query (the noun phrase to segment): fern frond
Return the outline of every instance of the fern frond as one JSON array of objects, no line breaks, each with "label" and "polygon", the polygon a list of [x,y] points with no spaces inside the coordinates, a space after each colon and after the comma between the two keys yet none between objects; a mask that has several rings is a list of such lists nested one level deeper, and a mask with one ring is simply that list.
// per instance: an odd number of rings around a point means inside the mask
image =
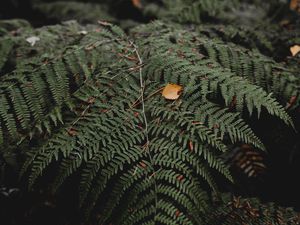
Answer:
[{"label": "fern frond", "polygon": [[117,20],[111,16],[108,12],[107,6],[103,4],[99,4],[93,3],[70,1],[72,2],[64,1],[55,1],[57,2],[39,3],[35,4],[34,7],[38,12],[44,14],[48,18],[53,20],[64,21],[68,20],[75,19],[81,23],[94,23],[98,20],[103,20],[113,22]]},{"label": "fern frond", "polygon": [[[223,44],[228,51],[224,54],[209,47],[215,42],[193,32],[157,21],[131,32],[134,42],[127,37],[121,29],[105,22],[101,31],[88,34],[82,39],[80,45],[68,46],[62,57],[53,60],[34,68],[33,73],[16,70],[13,76],[4,75],[1,87],[1,101],[5,107],[0,110],[2,130],[10,130],[10,135],[20,132],[31,135],[32,143],[22,172],[29,175],[29,186],[32,187],[53,163],[59,166],[51,186],[54,193],[68,179],[77,175],[81,176],[79,187],[80,204],[88,218],[95,209],[101,214],[98,222],[102,224],[185,224],[206,224],[205,212],[207,205],[207,190],[218,192],[214,174],[218,174],[230,181],[234,180],[222,156],[228,149],[228,145],[239,143],[247,143],[263,150],[264,146],[243,117],[247,113],[251,115],[255,109],[259,114],[262,109],[269,113],[278,117],[288,124],[292,124],[291,118],[268,90],[263,88],[263,82],[254,82],[237,72],[244,69],[235,67],[236,57],[229,55],[230,48]],[[159,92],[169,83],[174,83],[182,86],[183,91],[177,100],[166,100]],[[4,135],[4,143],[10,138]],[[17,116],[22,116],[20,121],[15,120]],[[35,134],[36,130],[41,130],[40,135]],[[274,62],[271,62],[272,66],[280,66]],[[208,51],[202,51],[204,45]],[[43,132],[44,128],[50,132]]]},{"label": "fern frond", "polygon": [[258,199],[254,198],[244,198],[232,196],[229,194],[223,194],[220,202],[214,204],[215,210],[211,217],[207,217],[206,224],[227,224],[238,225],[243,223],[247,223],[251,225],[270,224],[299,224],[299,219],[296,212],[293,211],[293,209],[280,207],[272,203],[261,203]]},{"label": "fern frond", "polygon": [[[54,114],[49,114],[55,107],[61,108],[68,104],[71,94],[82,85],[88,79],[90,79],[90,74],[92,69],[87,67],[92,63],[93,58],[91,58],[93,51],[97,51],[105,45],[106,48],[115,41],[105,37],[108,33],[97,35],[103,40],[96,41],[93,39],[87,44],[80,47],[76,47],[72,50],[67,51],[61,58],[53,59],[53,61],[39,66],[30,73],[22,68],[18,69],[12,73],[1,77],[1,83],[0,92],[3,103],[6,107],[2,114],[3,119],[0,125],[1,130],[9,129],[12,137],[16,138],[17,131],[21,133],[34,128],[34,124],[40,124],[47,115],[55,121],[62,118],[53,118]],[[92,44],[93,44],[93,50],[85,50]],[[7,115],[4,115],[9,112],[14,112]],[[92,66],[96,68],[97,64]]]},{"label": "fern frond", "polygon": [[7,38],[3,39],[2,39],[0,43],[0,71],[1,71],[6,62],[13,47],[13,43],[11,39]]},{"label": "fern frond", "polygon": [[199,45],[203,49],[202,53],[208,55],[208,57],[218,62],[223,66],[239,76],[242,76],[248,79],[253,83],[262,87],[268,92],[273,92],[276,96],[282,103],[286,103],[292,96],[299,96],[299,85],[300,81],[292,72],[285,69],[279,64],[276,64],[273,60],[255,52],[247,52],[246,50],[235,45],[224,44],[224,43],[217,40],[212,40],[214,41],[208,39],[206,43]]}]

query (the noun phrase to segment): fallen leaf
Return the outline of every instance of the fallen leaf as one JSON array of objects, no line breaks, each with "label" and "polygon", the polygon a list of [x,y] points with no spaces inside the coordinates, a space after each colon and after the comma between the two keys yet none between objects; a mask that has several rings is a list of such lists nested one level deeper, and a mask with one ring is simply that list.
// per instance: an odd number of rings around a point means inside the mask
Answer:
[{"label": "fallen leaf", "polygon": [[36,36],[30,36],[32,37],[28,37],[26,40],[27,42],[31,44],[31,46],[33,46],[37,43],[36,42],[40,41],[40,38]]},{"label": "fallen leaf", "polygon": [[175,84],[167,84],[164,88],[162,92],[162,96],[169,100],[174,100],[178,99],[181,93],[180,93],[182,90],[183,89],[182,86]]},{"label": "fallen leaf", "polygon": [[300,51],[300,45],[295,45],[291,47],[290,46],[290,51],[292,55],[293,56],[297,55]]},{"label": "fallen leaf", "polygon": [[300,12],[300,0],[291,0],[290,5],[290,9],[295,11]]},{"label": "fallen leaf", "polygon": [[131,0],[133,5],[137,8],[141,9],[142,7],[141,1],[139,0]]}]

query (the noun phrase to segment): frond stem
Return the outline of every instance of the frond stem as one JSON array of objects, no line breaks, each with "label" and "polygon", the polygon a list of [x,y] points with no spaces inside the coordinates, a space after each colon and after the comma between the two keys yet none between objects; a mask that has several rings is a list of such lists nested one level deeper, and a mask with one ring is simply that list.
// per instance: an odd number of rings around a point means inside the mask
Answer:
[{"label": "frond stem", "polygon": [[[145,101],[144,95],[145,83],[143,79],[143,71],[142,69],[143,61],[138,51],[138,47],[132,42],[130,41],[131,44],[134,48],[133,52],[134,51],[135,52],[139,62],[139,70],[140,90],[141,94],[140,99],[142,100],[140,100],[142,108],[142,112],[144,120],[145,126],[144,133],[145,131],[146,141],[145,150],[149,158],[149,160],[151,164],[153,172],[151,176],[155,176],[156,172],[153,165],[154,165],[153,158],[150,152],[149,147],[149,143],[148,126],[148,122],[145,110],[145,104],[144,99]],[[154,184],[155,194],[154,199],[155,203],[154,210],[154,222],[157,213],[156,209],[157,209],[158,202],[157,195],[157,186],[155,177],[153,178]]]}]

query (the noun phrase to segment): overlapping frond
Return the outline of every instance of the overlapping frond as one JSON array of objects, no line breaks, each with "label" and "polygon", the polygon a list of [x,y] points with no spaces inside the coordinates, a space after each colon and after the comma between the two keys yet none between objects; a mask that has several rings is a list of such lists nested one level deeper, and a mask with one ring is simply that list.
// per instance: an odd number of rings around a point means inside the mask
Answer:
[{"label": "overlapping frond", "polygon": [[222,194],[222,200],[214,203],[214,212],[209,216],[207,218],[206,224],[224,224],[237,225],[241,224],[246,223],[250,225],[271,224],[283,224],[287,225],[298,224],[300,223],[298,214],[294,212],[292,208],[286,208],[280,207],[273,203],[261,203],[258,199],[254,198],[244,198],[233,196],[229,194]]},{"label": "overlapping frond", "polygon": [[[95,32],[89,32],[76,44],[70,44],[61,52],[61,56],[21,68],[1,77],[0,94],[0,130],[3,134],[2,142],[25,140],[29,141],[26,159],[21,173],[29,176],[29,186],[32,188],[54,163],[58,168],[51,186],[54,192],[70,177],[80,176],[79,189],[80,204],[88,216],[94,209],[100,211],[99,223],[110,224],[205,224],[205,213],[209,188],[217,192],[218,188],[215,179],[216,174],[232,181],[228,166],[220,156],[229,149],[227,144],[246,143],[264,151],[264,146],[243,117],[244,113],[265,110],[270,114],[277,116],[287,124],[292,125],[292,120],[284,109],[261,82],[252,82],[258,75],[254,70],[238,73],[245,68],[236,68],[234,54],[230,55],[229,51],[236,52],[228,45],[200,36],[193,32],[157,21],[132,31],[130,37],[126,36],[121,29],[105,22]],[[169,83],[180,85],[184,89],[177,100],[167,100],[159,93]],[[244,51],[240,59],[248,60]],[[262,56],[255,59],[265,64]],[[275,71],[270,69],[270,77]],[[272,61],[272,66],[277,67],[276,63]]]}]

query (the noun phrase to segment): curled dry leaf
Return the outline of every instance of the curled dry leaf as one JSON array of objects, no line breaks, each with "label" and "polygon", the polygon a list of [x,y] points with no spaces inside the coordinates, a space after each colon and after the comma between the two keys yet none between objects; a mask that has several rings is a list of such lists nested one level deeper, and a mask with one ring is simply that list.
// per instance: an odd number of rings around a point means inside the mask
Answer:
[{"label": "curled dry leaf", "polygon": [[175,100],[179,98],[182,90],[183,88],[182,86],[175,84],[167,84],[164,88],[162,92],[162,96],[169,100]]},{"label": "curled dry leaf", "polygon": [[291,47],[290,46],[290,51],[292,55],[293,56],[297,55],[300,51],[300,45],[295,45]]}]

